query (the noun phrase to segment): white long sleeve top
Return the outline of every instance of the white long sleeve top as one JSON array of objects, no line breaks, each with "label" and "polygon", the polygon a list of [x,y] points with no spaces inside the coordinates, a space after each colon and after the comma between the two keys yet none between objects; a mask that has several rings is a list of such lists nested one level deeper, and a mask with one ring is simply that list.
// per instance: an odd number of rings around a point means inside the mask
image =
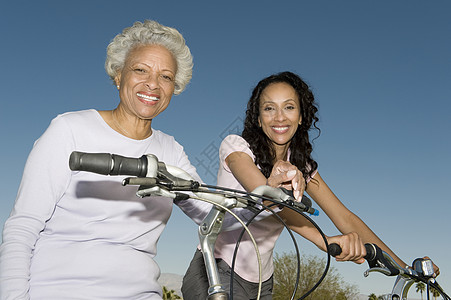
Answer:
[{"label": "white long sleeve top", "polygon": [[[137,157],[151,153],[167,164],[182,168],[195,178],[200,180],[180,145],[172,137],[154,129],[152,135],[144,140],[129,139],[110,128],[95,109],[62,114],[54,119],[47,130],[36,142],[28,158],[14,208],[4,227],[2,244],[0,248],[0,299],[43,299],[47,300],[84,299],[161,299],[162,292],[157,280],[161,271],[153,259],[157,252],[157,242],[171,214],[173,201],[169,198],[159,197],[139,198],[135,196],[136,187],[120,185],[124,176],[106,176],[85,172],[74,172],[69,169],[68,162],[72,151],[113,153],[129,157]],[[201,221],[210,208],[209,204],[191,199],[176,203],[187,215],[197,222]]]}]

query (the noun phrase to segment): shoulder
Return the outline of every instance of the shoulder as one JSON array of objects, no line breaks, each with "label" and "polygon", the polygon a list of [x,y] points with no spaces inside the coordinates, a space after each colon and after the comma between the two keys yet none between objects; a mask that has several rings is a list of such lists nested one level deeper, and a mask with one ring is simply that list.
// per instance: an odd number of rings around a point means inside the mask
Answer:
[{"label": "shoulder", "polygon": [[228,135],[222,142],[220,146],[220,151],[229,151],[234,152],[238,151],[245,152],[250,151],[249,146],[249,145],[245,139],[238,135],[232,134],[233,135]]},{"label": "shoulder", "polygon": [[149,141],[153,150],[159,152],[163,152],[159,155],[163,155],[166,157],[175,157],[186,156],[183,146],[179,143],[176,140],[173,136],[156,129],[152,129],[152,134]]},{"label": "shoulder", "polygon": [[98,122],[99,118],[101,118],[97,111],[93,109],[86,110],[67,112],[57,115],[50,123],[55,126],[63,124],[69,125],[73,124],[77,124],[77,126],[90,126],[94,122]]},{"label": "shoulder", "polygon": [[100,117],[99,113],[96,110],[92,109],[87,109],[89,110],[74,111],[70,112],[66,112],[58,115],[54,120],[62,119],[67,120],[71,120],[88,119],[92,119]]},{"label": "shoulder", "polygon": [[251,150],[250,151],[249,145],[245,139],[238,135],[228,135],[222,142],[219,151],[220,163],[224,163],[226,158],[231,154],[235,152],[240,152],[245,153],[250,156],[252,160],[255,160],[255,157]]},{"label": "shoulder", "polygon": [[167,134],[161,131],[156,129],[152,129],[152,134],[151,138],[159,143],[163,146],[182,147],[175,139],[172,135]]},{"label": "shoulder", "polygon": [[152,145],[151,151],[150,152],[155,154],[159,160],[164,162],[169,165],[177,167],[185,171],[193,177],[197,181],[201,182],[201,180],[197,173],[195,168],[190,162],[184,150],[183,146],[176,141],[174,137],[161,131],[156,129],[152,129],[152,133],[150,141]]},{"label": "shoulder", "polygon": [[89,126],[92,122],[88,122],[88,119],[94,120],[95,116],[98,113],[94,110],[84,110],[86,111],[66,112],[58,115],[51,120],[50,124],[43,135],[55,134],[63,132],[67,135],[67,130],[73,130],[70,128],[77,128],[85,126]]}]

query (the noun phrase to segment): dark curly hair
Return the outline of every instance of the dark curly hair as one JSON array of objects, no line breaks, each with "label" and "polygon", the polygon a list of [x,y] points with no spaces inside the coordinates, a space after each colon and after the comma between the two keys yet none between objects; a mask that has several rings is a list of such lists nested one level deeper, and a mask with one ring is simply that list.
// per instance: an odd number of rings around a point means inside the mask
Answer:
[{"label": "dark curly hair", "polygon": [[311,176],[318,166],[317,162],[311,157],[312,145],[309,139],[309,130],[315,128],[318,132],[319,137],[320,131],[316,124],[319,120],[316,114],[318,110],[313,94],[306,83],[297,75],[291,72],[282,72],[270,76],[260,81],[254,89],[247,106],[246,114],[242,136],[249,144],[251,150],[255,156],[255,164],[260,166],[262,173],[268,178],[272,170],[275,158],[275,150],[271,141],[265,134],[260,126],[258,121],[260,109],[260,97],[265,88],[274,83],[286,83],[292,86],[296,92],[300,101],[300,109],[302,117],[302,122],[298,127],[292,139],[289,147],[290,151],[290,162],[298,168],[303,174],[305,179]]}]

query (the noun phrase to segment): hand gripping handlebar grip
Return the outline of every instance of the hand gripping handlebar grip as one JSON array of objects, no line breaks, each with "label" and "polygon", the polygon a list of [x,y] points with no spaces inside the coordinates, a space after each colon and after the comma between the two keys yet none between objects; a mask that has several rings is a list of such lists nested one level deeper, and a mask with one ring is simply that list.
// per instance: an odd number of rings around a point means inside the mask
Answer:
[{"label": "hand gripping handlebar grip", "polygon": [[75,151],[71,153],[69,160],[69,166],[72,171],[85,171],[105,175],[126,175],[142,177],[146,176],[148,163],[145,155],[139,158],[130,158],[108,153],[87,153]]},{"label": "hand gripping handlebar grip", "polygon": [[[367,243],[363,246],[365,246],[366,252],[367,253],[364,258],[368,261],[371,261],[375,259],[376,255],[376,245],[368,243]],[[341,247],[337,244],[336,243],[332,243],[328,245],[328,252],[330,255],[335,257],[336,256],[340,255],[342,251]]]}]

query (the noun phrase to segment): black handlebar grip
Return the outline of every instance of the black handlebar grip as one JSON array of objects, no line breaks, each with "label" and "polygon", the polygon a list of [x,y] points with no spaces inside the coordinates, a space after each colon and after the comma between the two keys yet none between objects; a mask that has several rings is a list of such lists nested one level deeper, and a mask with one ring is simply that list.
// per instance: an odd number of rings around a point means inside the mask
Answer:
[{"label": "black handlebar grip", "polygon": [[71,170],[76,171],[86,171],[104,175],[109,175],[112,168],[113,161],[112,160],[111,154],[105,153],[85,153],[75,151],[71,153],[69,160],[69,166]]},{"label": "black handlebar grip", "polygon": [[328,245],[328,252],[331,256],[335,257],[341,254],[342,250],[340,246],[339,245],[335,243],[332,243]]},{"label": "black handlebar grip", "polygon": [[69,161],[69,166],[72,171],[86,171],[104,175],[128,175],[142,177],[146,176],[147,172],[147,159],[145,155],[139,158],[130,158],[108,153],[87,153],[74,151],[70,156]]},{"label": "black handlebar grip", "polygon": [[[366,250],[366,254],[364,257],[367,261],[371,261],[375,259],[376,257],[376,248],[377,246],[375,244],[367,243],[364,245]],[[341,247],[337,244],[336,243],[332,243],[328,245],[328,253],[332,256],[334,257],[340,255],[342,251]]]}]

